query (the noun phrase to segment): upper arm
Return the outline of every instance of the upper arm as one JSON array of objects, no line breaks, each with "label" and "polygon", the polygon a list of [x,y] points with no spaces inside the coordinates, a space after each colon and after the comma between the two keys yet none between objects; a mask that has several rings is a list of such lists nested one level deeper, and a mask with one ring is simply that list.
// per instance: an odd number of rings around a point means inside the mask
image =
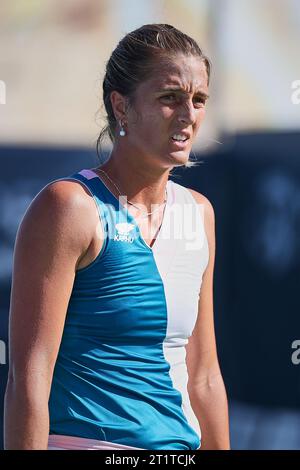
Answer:
[{"label": "upper arm", "polygon": [[35,197],[25,214],[17,232],[14,253],[9,325],[10,368],[9,373],[9,379],[14,381],[21,380],[27,382],[42,375],[50,389],[53,371],[62,335],[68,303],[72,289],[78,260],[87,248],[91,240],[91,224],[88,214],[87,198],[82,195],[83,189],[75,182],[60,181],[47,186]]},{"label": "upper arm", "polygon": [[215,216],[213,207],[208,199],[195,191],[192,192],[196,200],[204,206],[204,226],[208,242],[209,254],[209,260],[207,266],[203,275],[198,304],[198,314],[196,323],[192,334],[186,347],[186,359],[190,385],[195,385],[207,379],[208,376],[212,377],[220,374],[216,344],[214,322],[213,295],[213,286],[215,255]]}]

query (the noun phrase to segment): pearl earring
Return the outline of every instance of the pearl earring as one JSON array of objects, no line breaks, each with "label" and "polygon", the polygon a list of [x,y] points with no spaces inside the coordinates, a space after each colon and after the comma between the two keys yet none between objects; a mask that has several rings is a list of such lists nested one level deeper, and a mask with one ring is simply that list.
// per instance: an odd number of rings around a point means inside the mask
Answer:
[{"label": "pearl earring", "polygon": [[120,119],[119,123],[121,130],[120,128],[119,135],[123,137],[124,135],[125,137],[126,133],[123,127],[122,122]]}]

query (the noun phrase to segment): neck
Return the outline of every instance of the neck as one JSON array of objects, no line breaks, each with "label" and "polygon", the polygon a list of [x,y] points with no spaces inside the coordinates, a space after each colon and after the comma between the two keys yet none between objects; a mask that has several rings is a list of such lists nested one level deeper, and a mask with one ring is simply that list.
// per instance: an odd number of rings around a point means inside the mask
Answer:
[{"label": "neck", "polygon": [[[170,168],[165,169],[161,168],[156,168],[145,163],[141,164],[141,160],[138,156],[132,157],[132,153],[126,152],[126,155],[130,154],[132,158],[126,158],[124,152],[121,156],[117,149],[113,149],[107,162],[101,167],[108,175],[111,179],[119,188],[122,195],[126,195],[128,200],[144,206],[146,210],[150,212],[153,208],[151,206],[155,204],[163,204],[165,197],[165,190],[169,175]],[[112,182],[105,180],[109,185],[110,190],[118,197],[117,190],[115,186],[110,183]]]}]

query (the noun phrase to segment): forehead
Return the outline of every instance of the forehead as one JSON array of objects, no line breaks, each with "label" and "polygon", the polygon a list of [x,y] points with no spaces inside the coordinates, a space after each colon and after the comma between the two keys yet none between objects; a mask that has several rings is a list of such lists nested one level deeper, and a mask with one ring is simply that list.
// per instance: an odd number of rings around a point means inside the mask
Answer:
[{"label": "forehead", "polygon": [[178,56],[172,60],[170,59],[166,62],[160,64],[159,71],[153,74],[152,78],[149,79],[148,86],[152,89],[162,88],[168,86],[177,86],[188,92],[195,91],[205,91],[208,87],[207,82],[208,78],[205,63],[200,58],[196,57]]}]

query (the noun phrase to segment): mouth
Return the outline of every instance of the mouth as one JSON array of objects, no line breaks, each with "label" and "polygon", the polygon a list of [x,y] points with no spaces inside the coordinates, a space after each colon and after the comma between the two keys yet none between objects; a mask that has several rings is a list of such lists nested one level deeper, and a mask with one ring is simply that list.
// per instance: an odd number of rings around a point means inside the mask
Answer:
[{"label": "mouth", "polygon": [[184,149],[187,145],[189,140],[191,140],[187,137],[185,140],[175,140],[172,136],[169,140],[171,144],[174,148],[180,149]]}]

